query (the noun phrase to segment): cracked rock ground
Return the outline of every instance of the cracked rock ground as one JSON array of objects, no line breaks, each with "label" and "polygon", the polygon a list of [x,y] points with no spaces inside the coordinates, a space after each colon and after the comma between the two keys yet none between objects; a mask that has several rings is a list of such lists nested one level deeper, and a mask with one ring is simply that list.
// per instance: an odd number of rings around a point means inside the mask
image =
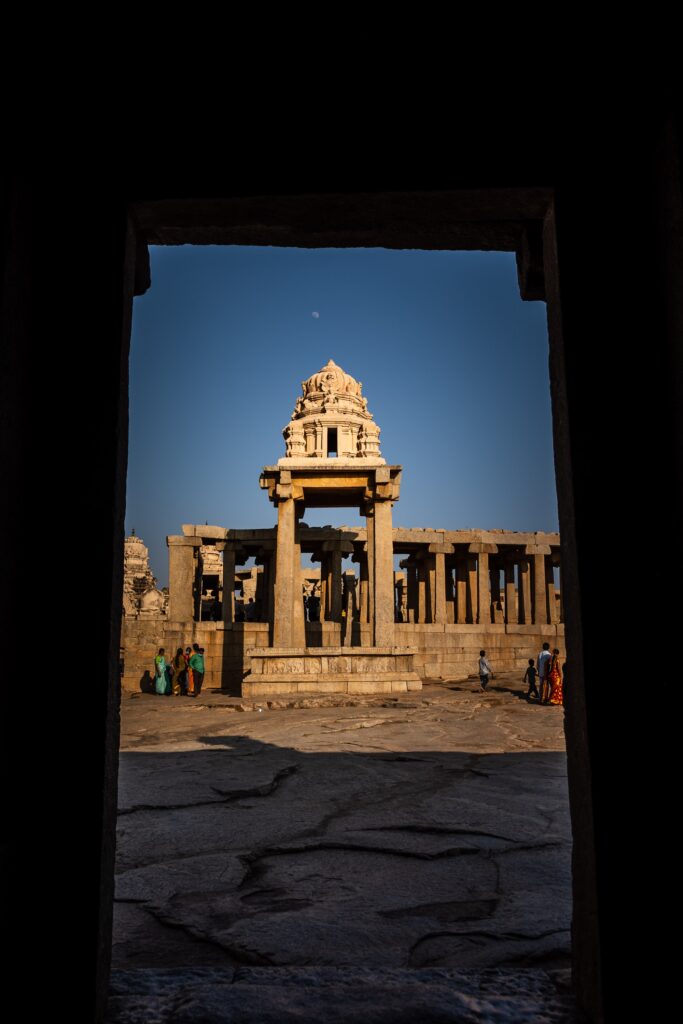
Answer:
[{"label": "cracked rock ground", "polygon": [[430,686],[409,698],[244,703],[216,694],[204,694],[201,701],[140,695],[123,700],[111,1021],[190,1021],[371,1020],[566,1020],[569,1008],[566,986],[570,947],[570,842],[562,709],[527,702],[517,675],[498,677],[485,695],[474,682]]}]

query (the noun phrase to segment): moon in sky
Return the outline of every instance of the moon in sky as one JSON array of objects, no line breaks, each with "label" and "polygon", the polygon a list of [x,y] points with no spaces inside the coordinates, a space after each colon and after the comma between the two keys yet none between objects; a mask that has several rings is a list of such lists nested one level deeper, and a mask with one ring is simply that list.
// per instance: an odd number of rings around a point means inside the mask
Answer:
[{"label": "moon in sky", "polygon": [[318,319],[320,318],[320,313],[316,311],[315,311],[311,314],[313,318]]}]

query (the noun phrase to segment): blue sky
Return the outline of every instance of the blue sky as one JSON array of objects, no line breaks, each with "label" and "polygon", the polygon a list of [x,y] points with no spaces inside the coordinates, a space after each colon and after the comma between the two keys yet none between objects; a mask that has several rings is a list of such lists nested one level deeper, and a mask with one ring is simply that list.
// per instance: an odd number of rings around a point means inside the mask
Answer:
[{"label": "blue sky", "polygon": [[[237,528],[274,526],[277,514],[258,485],[259,471],[285,453],[281,431],[290,418],[302,381],[331,359],[362,382],[369,409],[381,429],[381,452],[388,462],[404,465],[401,497],[394,509],[394,525],[455,529],[473,527],[555,531],[558,527],[552,446],[545,303],[520,301],[514,255],[500,253],[183,246],[152,248],[152,288],[135,300],[130,365],[130,429],[126,529],[133,527],[150,549],[152,568],[161,585],[167,584],[166,534],[178,534],[182,523],[206,522]],[[304,520],[311,525],[360,523],[358,510],[307,510]]]}]

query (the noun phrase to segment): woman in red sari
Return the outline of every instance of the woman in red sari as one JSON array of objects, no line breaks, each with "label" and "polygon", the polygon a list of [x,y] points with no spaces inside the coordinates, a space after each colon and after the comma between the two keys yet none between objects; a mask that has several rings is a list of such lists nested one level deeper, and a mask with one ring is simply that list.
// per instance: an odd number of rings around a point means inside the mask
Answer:
[{"label": "woman in red sari", "polygon": [[563,700],[562,679],[560,667],[559,654],[559,649],[555,648],[551,657],[548,674],[548,681],[551,687],[550,694],[549,703],[555,705],[563,705]]}]

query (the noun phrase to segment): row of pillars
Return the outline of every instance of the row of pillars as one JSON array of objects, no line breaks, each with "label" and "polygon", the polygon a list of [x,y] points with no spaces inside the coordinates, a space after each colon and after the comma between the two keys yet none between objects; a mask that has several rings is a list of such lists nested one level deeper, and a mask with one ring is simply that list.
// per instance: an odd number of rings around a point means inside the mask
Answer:
[{"label": "row of pillars", "polygon": [[[557,606],[554,577],[554,565],[558,558],[552,556],[549,547],[526,548],[523,554],[498,554],[498,545],[470,544],[468,553],[456,554],[453,544],[433,544],[402,562],[406,575],[408,620],[417,623],[469,623],[548,624],[560,621],[561,614]],[[501,567],[504,573],[504,602],[501,593]],[[519,584],[514,583],[516,567]],[[452,556],[447,569],[446,560],[448,555]]]},{"label": "row of pillars", "polygon": [[[453,544],[432,544],[400,563],[406,571],[406,591],[405,606],[407,620],[416,623],[469,623],[550,624],[562,620],[556,598],[553,569],[558,560],[546,547],[525,548],[522,553],[499,553],[497,545],[475,543],[464,553],[456,553]],[[274,623],[274,646],[305,646],[304,612],[301,588],[301,550],[296,502],[292,499],[279,500],[277,544],[256,556],[264,571],[258,574],[256,598],[263,620]],[[366,509],[367,543],[353,557],[359,564],[359,583],[356,598],[359,622],[372,625],[375,646],[392,646],[394,620],[404,617],[395,610],[391,501],[375,501]],[[191,620],[195,614],[193,593],[196,589],[200,538],[169,537],[170,600],[169,617],[177,621]],[[342,559],[355,550],[350,540],[325,541],[317,556],[321,563],[321,620],[342,622]],[[236,566],[245,559],[238,542],[218,541],[215,548],[223,551],[223,580],[234,580]],[[222,619],[228,624],[234,622],[234,587],[223,592]],[[501,593],[501,567],[504,572],[504,602]]]},{"label": "row of pillars", "polygon": [[[169,550],[169,601],[168,618],[174,621],[186,621],[197,617],[197,603],[202,585],[200,550],[202,543],[200,538],[178,536],[167,538]],[[234,586],[236,566],[244,563],[246,556],[238,542],[216,541],[215,549],[223,552],[223,583],[222,622],[231,623],[235,621],[235,607]],[[257,577],[255,600],[265,621],[272,621],[274,602],[274,580],[275,576],[274,561],[271,551],[262,551],[256,560],[265,568]]]}]

